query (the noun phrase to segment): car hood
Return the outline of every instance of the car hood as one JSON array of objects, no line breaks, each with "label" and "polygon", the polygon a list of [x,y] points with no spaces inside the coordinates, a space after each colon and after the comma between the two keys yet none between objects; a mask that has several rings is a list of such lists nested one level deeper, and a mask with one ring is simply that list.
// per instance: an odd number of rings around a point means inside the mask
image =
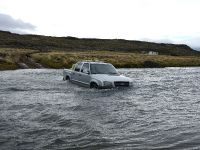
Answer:
[{"label": "car hood", "polygon": [[92,75],[92,78],[95,79],[102,81],[108,81],[112,82],[117,81],[127,81],[131,82],[133,80],[131,78],[123,76],[124,75],[116,75],[102,74],[96,74]]}]

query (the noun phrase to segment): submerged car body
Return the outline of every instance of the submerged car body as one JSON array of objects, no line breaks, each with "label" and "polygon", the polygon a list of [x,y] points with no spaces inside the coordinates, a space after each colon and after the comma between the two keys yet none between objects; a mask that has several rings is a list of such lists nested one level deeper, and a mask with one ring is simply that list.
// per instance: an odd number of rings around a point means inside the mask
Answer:
[{"label": "submerged car body", "polygon": [[73,65],[71,69],[64,69],[63,72],[63,79],[66,80],[70,80],[70,81],[78,83],[91,88],[108,88],[119,87],[124,86],[122,87],[127,87],[132,85],[132,79],[119,74],[113,65],[109,63],[100,62],[92,61],[80,61]]}]

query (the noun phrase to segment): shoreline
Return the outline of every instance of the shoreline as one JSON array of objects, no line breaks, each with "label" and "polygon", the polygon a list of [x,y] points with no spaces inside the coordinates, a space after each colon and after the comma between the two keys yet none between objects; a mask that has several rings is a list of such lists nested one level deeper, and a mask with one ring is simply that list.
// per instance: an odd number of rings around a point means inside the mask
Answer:
[{"label": "shoreline", "polygon": [[[15,69],[12,69],[0,70],[0,72],[6,71],[10,71],[25,70],[41,70],[39,69],[44,70],[48,69],[51,70],[56,70],[67,69],[71,69],[69,68],[19,68]],[[200,68],[200,66],[184,66],[180,67],[164,67],[160,68],[162,67],[158,68],[153,67],[155,68],[151,67],[153,68],[146,68],[148,67],[144,68],[115,68],[118,69],[163,69],[170,68],[171,69],[176,68],[174,69],[179,68]]]}]

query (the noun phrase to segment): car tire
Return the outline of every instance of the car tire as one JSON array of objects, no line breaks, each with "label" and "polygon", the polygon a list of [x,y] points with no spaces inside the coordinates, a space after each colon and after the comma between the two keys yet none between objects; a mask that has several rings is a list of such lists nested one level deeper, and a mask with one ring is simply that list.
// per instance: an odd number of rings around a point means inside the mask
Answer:
[{"label": "car tire", "polygon": [[99,88],[97,84],[95,83],[91,83],[90,88],[97,89]]},{"label": "car tire", "polygon": [[66,75],[65,80],[70,80],[70,78],[71,77],[67,76]]}]

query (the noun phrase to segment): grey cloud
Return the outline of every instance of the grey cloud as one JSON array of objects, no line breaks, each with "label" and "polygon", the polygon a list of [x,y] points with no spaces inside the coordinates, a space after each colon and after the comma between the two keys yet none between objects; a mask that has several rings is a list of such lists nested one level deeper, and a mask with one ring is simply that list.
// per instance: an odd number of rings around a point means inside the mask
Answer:
[{"label": "grey cloud", "polygon": [[27,23],[19,19],[17,19],[17,20],[13,18],[9,15],[4,14],[0,14],[0,30],[9,31],[17,33],[26,33],[26,31],[31,31],[35,30],[36,27],[33,25],[29,23]]},{"label": "grey cloud", "polygon": [[183,40],[179,41],[182,43],[184,43],[188,45],[193,48],[193,49],[198,50],[200,51],[200,36],[196,36],[192,37],[188,37]]}]

